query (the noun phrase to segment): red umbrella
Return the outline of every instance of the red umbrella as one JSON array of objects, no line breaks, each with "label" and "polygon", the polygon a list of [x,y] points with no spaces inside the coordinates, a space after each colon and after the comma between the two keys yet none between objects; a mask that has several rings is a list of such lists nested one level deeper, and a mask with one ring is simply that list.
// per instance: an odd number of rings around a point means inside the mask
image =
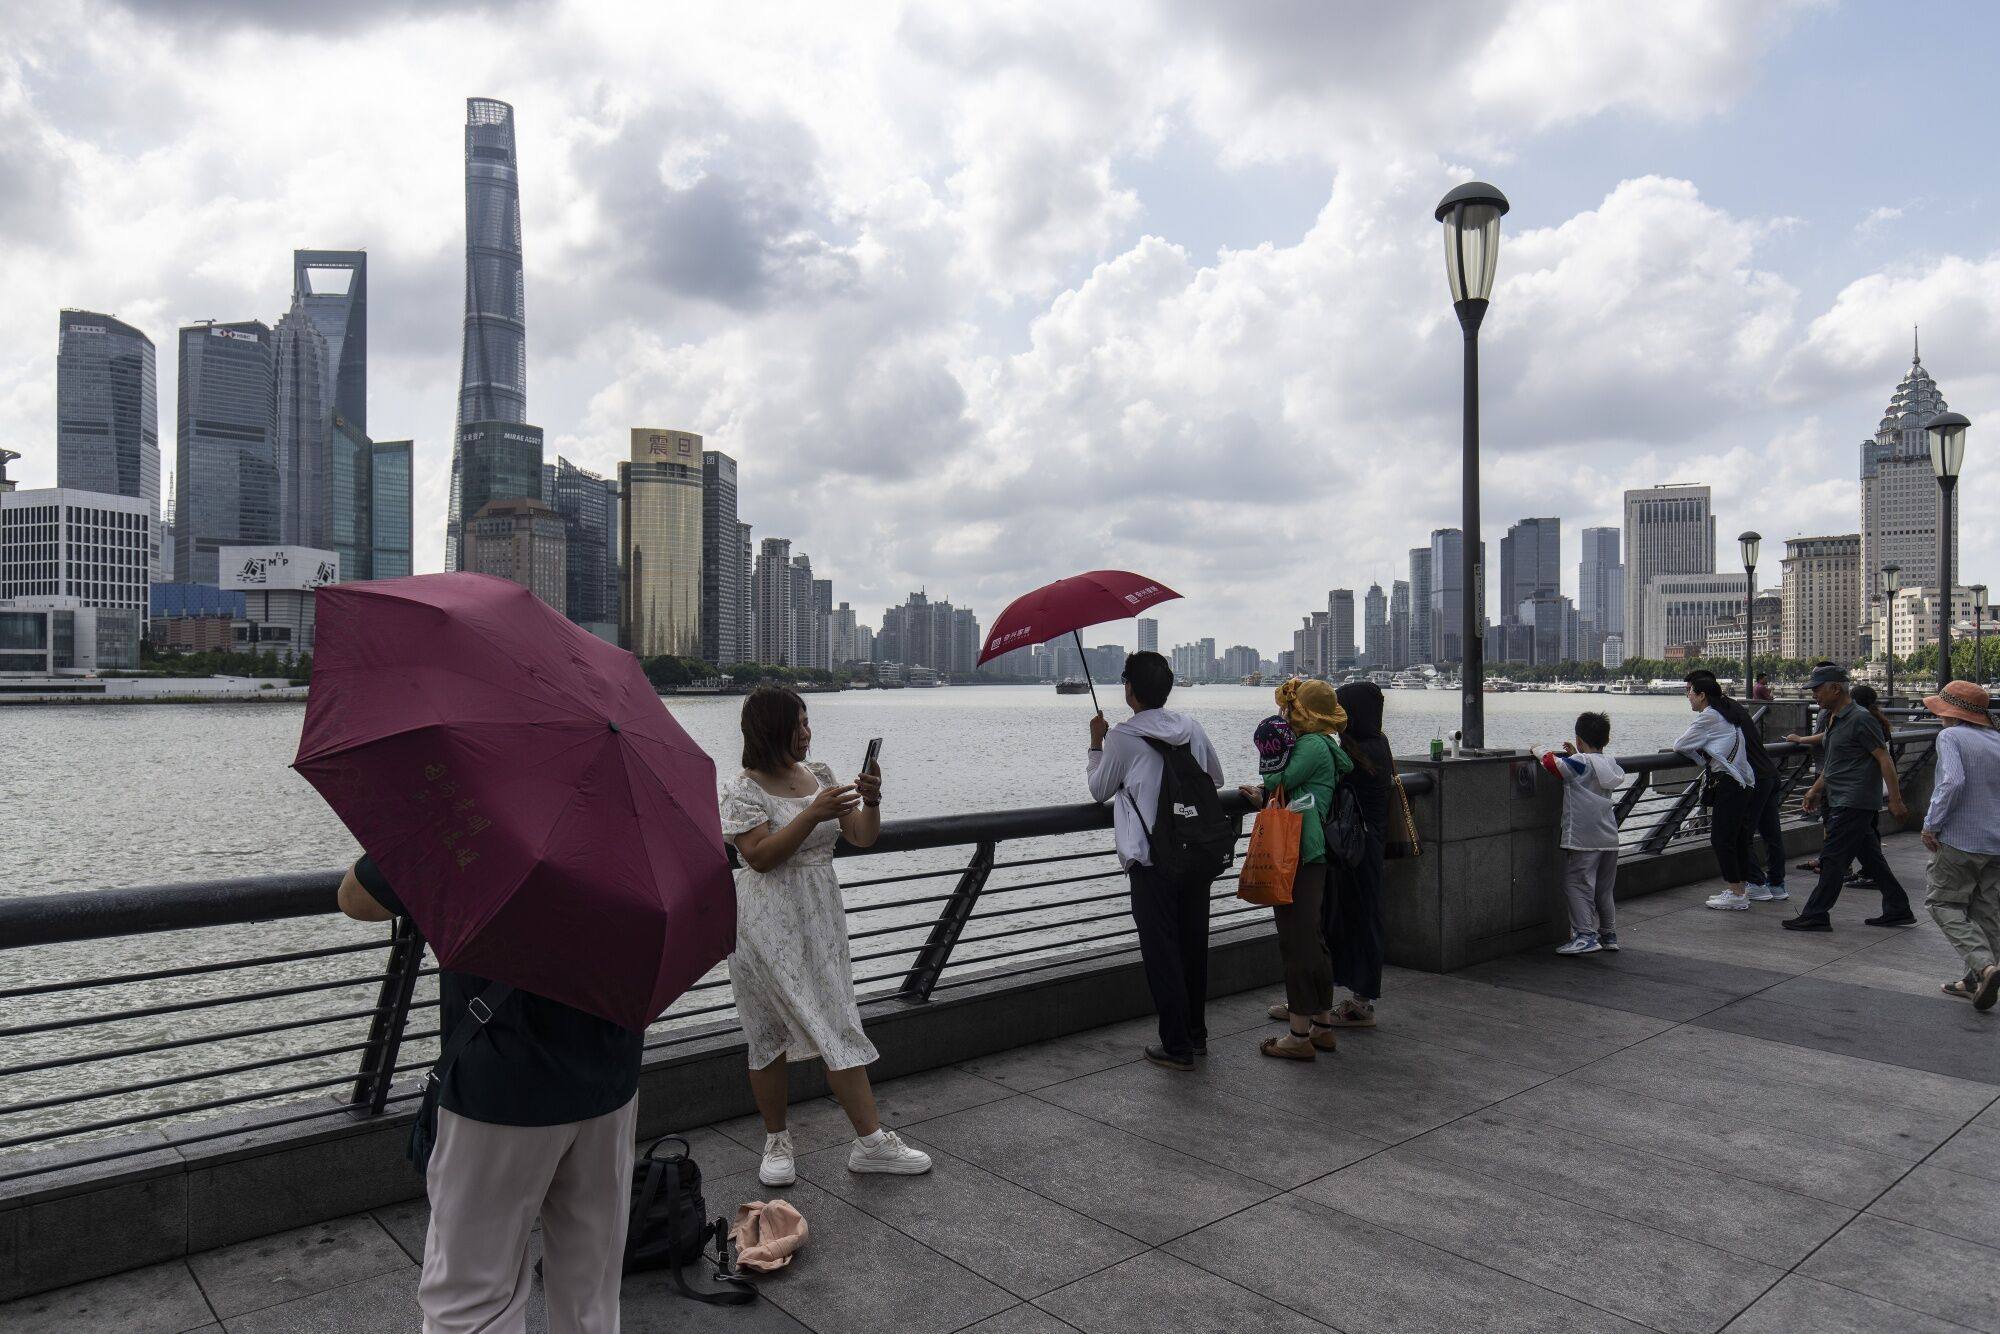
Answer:
[{"label": "red umbrella", "polygon": [[574,626],[518,583],[462,572],[325,587],[316,594],[317,642],[306,716],[295,764],[379,864],[445,967],[500,980],[640,1031],[734,947],[735,898],[719,824],[714,764],[669,715],[633,656]]},{"label": "red umbrella", "polygon": [[[1080,657],[1083,653],[1081,628],[1134,616],[1150,607],[1182,596],[1158,581],[1126,570],[1097,570],[1058,580],[1017,598],[1007,606],[993,624],[978,660],[980,665],[994,657],[1029,644],[1046,642],[1068,632],[1075,635]],[[1088,661],[1085,657],[1085,679],[1089,680]],[[1093,681],[1090,689],[1094,706],[1096,701]]]}]

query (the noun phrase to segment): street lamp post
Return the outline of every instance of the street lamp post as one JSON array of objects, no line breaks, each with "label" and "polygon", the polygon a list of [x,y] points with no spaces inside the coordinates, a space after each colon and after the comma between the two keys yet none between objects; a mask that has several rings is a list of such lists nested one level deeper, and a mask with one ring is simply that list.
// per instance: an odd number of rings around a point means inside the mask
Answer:
[{"label": "street lamp post", "polygon": [[1973,607],[1975,618],[1975,643],[1974,674],[1979,684],[1986,685],[1988,675],[1985,668],[1983,653],[1983,613],[1986,608],[1988,590],[1985,584],[1972,585],[1969,591],[1973,594]]},{"label": "street lamp post", "polygon": [[1739,534],[1739,544],[1746,575],[1746,608],[1744,620],[1745,637],[1744,660],[1745,673],[1741,695],[1747,701],[1753,693],[1754,665],[1754,606],[1756,594],[1755,570],[1760,550],[1761,535],[1753,530]]},{"label": "street lamp post", "polygon": [[1485,313],[1496,270],[1500,220],[1510,205],[1497,188],[1476,180],[1453,189],[1438,204],[1434,217],[1443,224],[1449,289],[1464,339],[1461,603],[1461,674],[1463,743],[1474,750],[1484,747],[1483,680],[1483,613],[1485,577],[1481,557],[1478,455],[1479,427],[1477,334]]},{"label": "street lamp post", "polygon": [[1882,567],[1884,590],[1885,637],[1887,642],[1887,693],[1882,702],[1885,707],[1892,706],[1894,701],[1895,669],[1894,602],[1899,583],[1900,565],[1891,563]]},{"label": "street lamp post", "polygon": [[1933,419],[1927,430],[1931,463],[1940,488],[1939,550],[1940,596],[1938,635],[1939,662],[1938,685],[1941,690],[1951,679],[1951,642],[1953,587],[1952,548],[1954,490],[1963,461],[1968,419],[1956,412],[1946,412]]}]

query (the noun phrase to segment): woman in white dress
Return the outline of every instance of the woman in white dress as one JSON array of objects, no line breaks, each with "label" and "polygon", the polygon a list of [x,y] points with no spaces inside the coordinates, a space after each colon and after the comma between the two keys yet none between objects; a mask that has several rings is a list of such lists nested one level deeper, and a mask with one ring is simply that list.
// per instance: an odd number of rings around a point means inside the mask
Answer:
[{"label": "woman in white dress", "polygon": [[762,687],[747,696],[742,712],[743,770],[723,790],[720,802],[722,831],[734,842],[745,868],[737,873],[737,942],[730,964],[732,990],[747,1042],[750,1084],[768,1134],[759,1177],[769,1187],[795,1181],[795,1152],[787,1128],[788,1060],[822,1058],[829,1086],[857,1134],[846,1164],[850,1171],[916,1174],[930,1170],[931,1158],[882,1129],[865,1067],[879,1056],[864,1032],[853,985],[842,896],[832,859],[834,846],[843,835],[852,846],[869,847],[880,833],[880,768],[839,786],[825,764],[805,763],[812,737],[803,699],[790,689]]}]

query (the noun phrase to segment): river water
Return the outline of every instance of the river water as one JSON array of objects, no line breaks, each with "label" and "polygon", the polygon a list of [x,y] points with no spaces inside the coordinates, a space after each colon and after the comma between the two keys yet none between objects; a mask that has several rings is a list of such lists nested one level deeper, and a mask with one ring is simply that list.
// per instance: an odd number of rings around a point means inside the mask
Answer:
[{"label": "river water", "polygon": [[[0,722],[0,897],[334,868],[357,854],[352,837],[290,766],[303,716],[302,704],[4,707]],[[384,955],[375,949],[326,958],[13,998],[0,1005],[0,1174],[8,1167],[10,1140],[93,1126],[86,1138],[114,1136],[175,1110],[209,1103],[203,1114],[344,1094],[357,1062]],[[816,756],[844,776],[857,770],[869,738],[882,737],[886,819],[1084,802],[1089,698],[1056,696],[1050,687],[953,687],[808,696]],[[961,965],[992,957],[1029,965],[1129,928],[1118,870],[1102,833],[1007,845],[1003,860],[1089,852],[1091,859],[996,871],[953,959]],[[0,952],[0,990],[384,940],[385,929],[322,917]],[[949,891],[966,848],[842,862],[853,919],[855,970],[865,996],[894,989],[939,909],[922,899]],[[1614,754],[1660,751],[1684,727],[1688,708],[1679,698],[1518,693],[1487,698],[1487,740],[1496,747],[1561,742],[1585,707],[1612,713]],[[1211,685],[1177,690],[1172,704],[1198,717],[1221,751],[1231,781],[1255,778],[1254,725],[1273,710],[1270,690]],[[1414,754],[1457,725],[1459,697],[1447,691],[1391,692],[1384,726],[1399,753]],[[666,704],[727,777],[738,768],[737,698],[674,697]],[[719,968],[654,1030],[660,1040],[727,1016],[726,969]],[[8,1035],[6,1028],[133,1010],[142,1012],[82,1029]],[[328,989],[246,1002],[230,999],[255,990],[325,983]],[[228,1066],[238,1071],[148,1090],[112,1090]],[[403,1050],[403,1064],[418,1069],[435,1053],[435,1040],[419,1037]],[[435,1028],[435,1009],[412,1013],[413,1036]],[[1224,886],[1215,912],[1263,913],[1230,901]],[[870,886],[857,881],[922,873],[938,876]],[[102,1054],[98,1062],[49,1066],[48,1062]],[[435,980],[423,980],[418,1002],[434,1001]]]}]

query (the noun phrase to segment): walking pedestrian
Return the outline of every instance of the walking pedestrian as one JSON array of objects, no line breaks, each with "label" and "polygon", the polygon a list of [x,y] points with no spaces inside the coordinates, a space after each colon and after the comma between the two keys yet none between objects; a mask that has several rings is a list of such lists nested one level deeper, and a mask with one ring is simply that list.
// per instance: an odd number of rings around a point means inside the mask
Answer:
[{"label": "walking pedestrian", "polygon": [[[425,1334],[515,1334],[525,1330],[531,1285],[530,1239],[539,1216],[548,1322],[551,1330],[607,1334],[619,1327],[619,1295],[628,1219],[642,1034],[555,1001],[454,970],[440,972],[440,1028],[449,1047],[468,1024],[475,1025],[442,1076],[434,1144],[425,1174],[430,1210],[418,1296]],[[364,855],[344,877],[336,898],[342,911],[355,920],[375,922],[406,914],[403,903],[370,856]]]},{"label": "walking pedestrian", "polygon": [[1336,693],[1348,723],[1340,739],[1355,768],[1347,777],[1357,796],[1366,836],[1362,861],[1353,867],[1336,860],[1332,896],[1327,905],[1326,936],[1332,956],[1334,985],[1349,992],[1333,1009],[1334,1028],[1376,1027],[1376,1003],[1381,996],[1384,955],[1383,895],[1386,877],[1385,852],[1395,773],[1395,756],[1383,730],[1385,696],[1374,682],[1360,681],[1341,686]]},{"label": "walking pedestrian", "polygon": [[807,761],[813,737],[804,700],[790,688],[760,687],[745,698],[741,716],[743,770],[723,790],[720,804],[721,830],[735,845],[745,867],[737,874],[737,943],[729,967],[732,992],[745,1036],[752,1092],[767,1133],[758,1177],[768,1187],[796,1180],[796,1151],[788,1129],[788,1062],[816,1058],[825,1062],[827,1085],[855,1130],[846,1165],[854,1173],[922,1174],[932,1168],[931,1158],[882,1127],[866,1068],[879,1054],[863,1030],[852,975],[843,897],[831,857],[838,840],[864,849],[875,842],[880,830],[881,780],[879,765],[840,785],[826,764]]},{"label": "walking pedestrian", "polygon": [[[1727,696],[1712,672],[1695,671],[1685,677],[1688,704],[1695,710],[1695,720],[1672,749],[1703,760],[1710,768],[1710,839],[1725,888],[1705,902],[1710,909],[1746,910],[1752,900],[1747,888],[1751,866],[1751,840],[1776,792],[1776,767],[1765,749],[1757,725],[1741,703]],[[1769,887],[1759,885],[1758,899],[1771,898]]]},{"label": "walking pedestrian", "polygon": [[1531,750],[1546,770],[1562,781],[1564,798],[1562,829],[1559,845],[1565,852],[1565,887],[1572,937],[1555,952],[1570,957],[1600,951],[1618,952],[1614,892],[1619,850],[1619,829],[1612,797],[1627,776],[1619,764],[1603,752],[1611,737],[1610,718],[1603,713],[1585,712],[1576,719],[1574,740],[1563,745],[1561,753]]},{"label": "walking pedestrian", "polygon": [[1159,1042],[1143,1049],[1147,1061],[1173,1071],[1193,1071],[1194,1057],[1207,1051],[1204,1011],[1207,985],[1210,890],[1234,846],[1233,825],[1221,815],[1216,790],[1223,780],[1222,765],[1202,727],[1191,718],[1164,708],[1175,684],[1172,668],[1158,652],[1142,651],[1127,656],[1123,674],[1126,702],[1133,716],[1112,727],[1100,712],[1091,718],[1088,781],[1093,800],[1112,803],[1116,850],[1129,879],[1132,909],[1148,986],[1158,1014]]},{"label": "walking pedestrian", "polygon": [[1943,987],[1947,994],[1970,998],[1976,1010],[1989,1011],[2000,997],[2000,734],[1993,729],[1989,691],[1970,681],[1953,681],[1922,702],[1944,725],[1936,740],[1934,786],[1921,837],[1932,857],[1928,867],[1926,907],[1966,963],[1966,976]]},{"label": "walking pedestrian", "polygon": [[1849,693],[1847,671],[1834,665],[1815,668],[1808,684],[1825,718],[1823,771],[1805,797],[1801,807],[1809,815],[1824,802],[1829,810],[1816,887],[1799,914],[1781,923],[1789,930],[1831,931],[1830,915],[1849,869],[1856,861],[1882,893],[1882,913],[1866,920],[1869,925],[1889,927],[1912,924],[1915,920],[1907,895],[1883,855],[1876,825],[1886,789],[1888,810],[1900,821],[1908,817],[1883,724]]},{"label": "walking pedestrian", "polygon": [[1290,679],[1274,692],[1280,714],[1294,741],[1282,767],[1266,770],[1260,762],[1261,786],[1246,785],[1240,790],[1254,803],[1262,804],[1266,792],[1281,789],[1292,801],[1308,796],[1312,802],[1301,823],[1298,864],[1292,886],[1291,903],[1273,906],[1286,989],[1286,1002],[1269,1010],[1273,1017],[1287,1021],[1287,1035],[1263,1040],[1259,1048],[1263,1055],[1280,1059],[1313,1060],[1318,1051],[1336,1049],[1332,1010],[1333,965],[1327,928],[1326,898],[1332,889],[1324,820],[1334,808],[1335,790],[1355,764],[1335,736],[1348,722],[1333,687],[1322,681]]}]

